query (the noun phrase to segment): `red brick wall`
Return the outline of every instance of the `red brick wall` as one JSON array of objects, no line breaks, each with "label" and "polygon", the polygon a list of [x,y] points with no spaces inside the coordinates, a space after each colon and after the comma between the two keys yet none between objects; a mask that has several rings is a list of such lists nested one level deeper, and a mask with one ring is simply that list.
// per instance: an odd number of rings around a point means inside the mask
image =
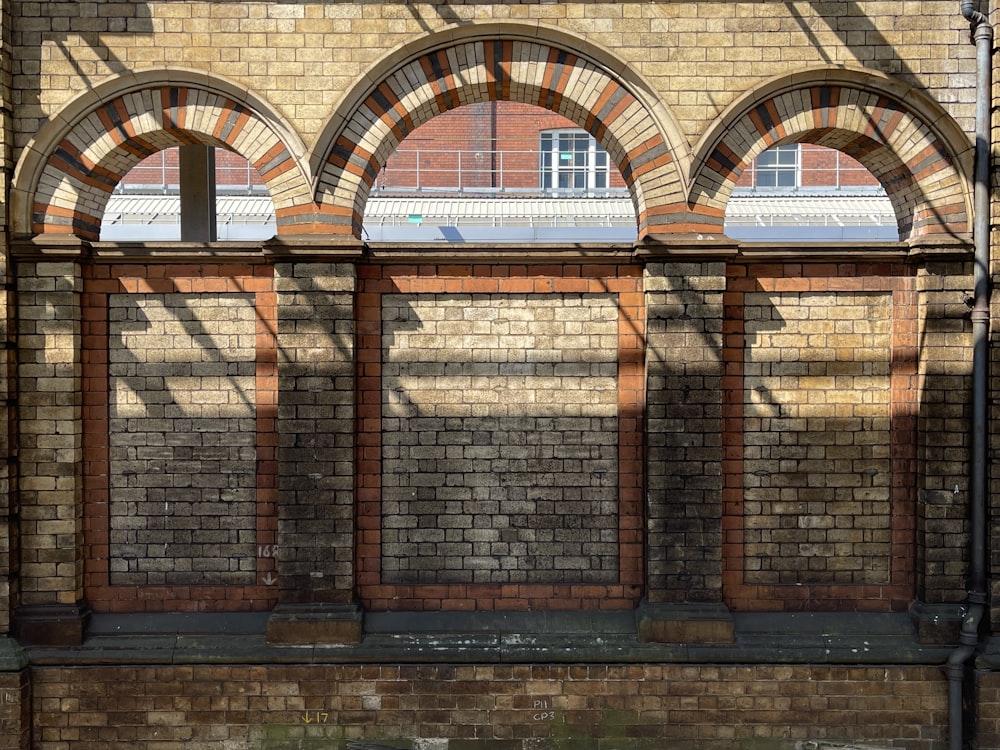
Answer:
[{"label": "red brick wall", "polygon": [[[539,187],[539,133],[544,130],[579,127],[575,123],[560,115],[542,108],[515,102],[500,101],[466,105],[437,116],[410,133],[391,156],[375,183],[382,188],[409,188],[419,184],[426,188],[442,187],[483,188],[535,189]],[[803,143],[801,147],[801,187],[876,187],[880,184],[861,163],[841,151]],[[129,186],[179,184],[177,148],[170,148],[153,155],[139,163],[122,181]],[[217,185],[264,185],[259,175],[239,154],[216,148]],[[737,187],[754,187],[754,170],[746,169],[737,182]],[[614,188],[626,187],[621,175],[612,162],[610,185]]]},{"label": "red brick wall", "polygon": [[[409,134],[388,161],[375,183],[383,188],[409,188],[419,184],[425,188],[443,187],[482,188],[537,189],[539,185],[539,132],[550,129],[579,128],[575,123],[558,114],[542,108],[515,102],[498,101],[466,105],[437,116]],[[169,148],[141,161],[122,181],[130,187],[179,184],[177,148]],[[264,185],[259,175],[239,154],[216,148],[217,185],[221,186]],[[610,186],[624,189],[625,183],[612,163]]]},{"label": "red brick wall", "polygon": [[[535,190],[539,188],[539,132],[552,129],[579,129],[577,124],[558,114],[542,108],[515,102],[498,101],[466,105],[438,115],[411,132],[391,155],[376,181],[378,187],[405,189],[419,185],[424,188],[477,188]],[[614,188],[625,188],[625,182],[612,162],[609,185]]]},{"label": "red brick wall", "polygon": [[[864,187],[873,188],[878,187],[879,183],[866,167],[852,157],[838,150],[802,142],[800,146],[801,187],[825,188],[836,187]],[[753,168],[747,168],[739,177],[736,186],[742,188],[754,187],[756,183],[756,176]]]},{"label": "red brick wall", "polygon": [[[544,130],[579,127],[575,123],[551,111],[515,102],[500,101],[466,105],[437,116],[411,133],[391,156],[376,182],[379,187],[406,188],[419,184],[426,188],[458,186],[458,169],[462,170],[461,187],[536,189],[539,185],[539,133]],[[802,187],[877,187],[879,183],[864,166],[847,154],[811,144],[801,144]],[[153,155],[139,163],[122,182],[132,187],[143,185],[179,184],[177,148],[170,148]],[[260,175],[237,153],[216,148],[217,185],[263,185]],[[736,184],[740,187],[753,187],[754,170],[746,169]],[[612,163],[610,186],[616,188],[626,187],[621,175]],[[419,177],[417,171],[417,151],[419,151]],[[493,156],[491,151],[504,152]]]},{"label": "red brick wall", "polygon": [[[168,185],[179,186],[179,157],[177,148],[168,148],[149,156],[134,167],[123,180],[124,184],[134,188],[143,185],[155,186]],[[248,185],[263,186],[263,181],[256,169],[248,168],[248,162],[240,155],[222,148],[216,148],[215,153],[217,186],[243,186]]]}]

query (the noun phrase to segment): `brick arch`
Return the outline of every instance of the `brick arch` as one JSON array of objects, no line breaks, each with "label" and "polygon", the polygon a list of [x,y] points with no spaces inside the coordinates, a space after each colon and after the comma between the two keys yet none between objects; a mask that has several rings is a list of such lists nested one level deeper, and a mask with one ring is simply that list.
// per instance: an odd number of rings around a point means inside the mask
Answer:
[{"label": "brick arch", "polygon": [[260,172],[274,202],[279,233],[308,231],[314,218],[311,184],[302,160],[303,148],[290,133],[236,92],[228,92],[177,80],[184,77],[172,71],[167,82],[135,82],[125,90],[109,92],[98,90],[72,105],[70,114],[52,120],[29,147],[16,172],[13,192],[15,232],[73,234],[85,239],[98,239],[106,202],[117,183],[142,159],[172,145],[204,144],[225,148],[241,154]]},{"label": "brick arch", "polygon": [[[360,235],[364,208],[371,187],[381,167],[406,135],[434,116],[466,104],[497,100],[508,100],[534,105],[559,113],[589,131],[607,151],[623,175],[637,209],[640,235],[663,230],[663,226],[686,219],[685,189],[678,162],[686,158],[681,141],[670,119],[646,104],[637,91],[641,88],[609,72],[610,67],[564,45],[516,37],[516,29],[498,35],[495,30],[489,38],[452,39],[444,46],[394,56],[404,61],[366,79],[371,83],[353,97],[354,103],[339,120],[332,121],[320,143],[316,197],[326,222],[338,232]],[[463,33],[475,35],[475,27]]]},{"label": "brick arch", "polygon": [[830,73],[800,75],[797,80],[785,80],[780,90],[761,89],[729,109],[703,140],[695,159],[697,170],[693,178],[690,201],[694,211],[712,219],[721,230],[727,201],[740,174],[762,151],[777,145],[804,141],[837,149],[859,160],[883,185],[895,209],[901,240],[926,235],[964,234],[970,231],[967,159],[971,158],[970,144],[938,106],[916,91],[898,89],[899,84],[883,81],[866,71],[862,80],[854,80],[848,70],[840,78]]}]

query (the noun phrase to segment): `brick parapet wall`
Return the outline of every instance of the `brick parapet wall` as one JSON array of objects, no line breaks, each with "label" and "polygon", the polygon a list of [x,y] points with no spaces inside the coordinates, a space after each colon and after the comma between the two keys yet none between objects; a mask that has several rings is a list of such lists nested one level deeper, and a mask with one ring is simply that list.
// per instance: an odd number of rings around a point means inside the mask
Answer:
[{"label": "brick parapet wall", "polygon": [[185,746],[189,750],[225,747],[273,750],[291,747],[344,747],[349,740],[366,739],[394,745],[410,743],[450,750],[600,749],[625,746],[647,750],[669,746],[790,748],[813,739],[927,750],[944,745],[948,684],[937,667],[597,665],[555,666],[505,665],[425,666],[244,667],[240,666],[41,668],[33,669],[33,739],[37,748],[86,750],[127,743],[138,750]]},{"label": "brick parapet wall", "polygon": [[[730,265],[719,263],[649,263],[640,284],[637,267],[593,266],[364,266],[355,308],[354,265],[298,263],[269,266],[95,265],[88,270],[82,309],[84,366],[86,596],[98,611],[267,610],[283,595],[291,603],[349,603],[357,580],[365,605],[372,609],[633,607],[644,589],[650,603],[726,603],[735,608],[903,609],[914,591],[928,605],[962,599],[965,506],[937,484],[919,482],[915,463],[919,418],[922,453],[947,459],[962,445],[962,367],[948,358],[962,333],[960,282],[942,268],[914,280],[903,266],[845,264]],[[544,511],[515,519],[516,492],[534,493],[562,519],[582,513],[581,501],[601,505],[555,535]],[[215,469],[205,436],[222,427],[233,437]],[[562,439],[546,441],[541,423],[517,435],[522,418],[561,424]],[[512,430],[494,433],[474,426],[499,409]],[[25,275],[25,326],[41,293]],[[225,504],[224,532],[191,527],[221,520],[208,492]],[[926,316],[923,359],[916,363],[917,316]],[[562,398],[544,390],[551,377],[561,378]],[[509,415],[522,396],[536,411]],[[435,495],[413,504],[396,490]],[[225,368],[191,359],[202,349]],[[609,515],[617,521],[606,529],[586,520]],[[585,475],[597,494],[576,497]],[[593,438],[610,433],[609,454]],[[576,407],[565,399],[577,391],[587,397]],[[561,454],[587,447],[587,460]],[[185,429],[200,442],[184,449]],[[535,554],[527,533],[543,536]]]},{"label": "brick parapet wall", "polygon": [[[966,389],[963,265],[913,268],[885,263],[801,264],[648,263],[646,267],[610,264],[366,265],[307,263],[245,265],[93,264],[82,275],[76,263],[36,263],[21,279],[26,343],[74,317],[66,307],[54,321],[31,309],[68,302],[83,321],[68,347],[84,365],[67,370],[81,389],[84,431],[86,595],[100,612],[268,609],[276,603],[347,603],[358,592],[369,609],[633,609],[644,590],[653,603],[724,602],[735,610],[900,610],[916,595],[930,604],[962,598],[964,541],[933,534],[964,534],[964,501],[927,502],[928,493],[948,487],[940,474],[928,485],[914,463],[918,444],[941,471],[962,471],[962,399],[946,392]],[[608,667],[558,668],[531,682],[548,690],[532,719],[519,719],[528,699],[502,704],[511,686],[481,671],[488,707],[434,706],[418,670],[398,672],[390,688],[371,687],[333,670],[300,689],[284,667],[260,667],[254,678],[205,666],[138,679],[151,687],[100,706],[62,672],[39,688],[70,691],[33,702],[38,743],[177,742],[191,747],[225,740],[278,749],[290,742],[343,742],[373,726],[394,729],[385,739],[432,736],[469,750],[488,739],[500,750],[519,750],[531,741],[590,742],[599,750],[623,737],[659,748],[665,740],[738,746],[743,728],[776,743],[815,737],[935,748],[942,731],[942,686],[937,668],[893,670],[893,692],[883,694],[885,670],[790,667],[635,667],[635,693],[600,692],[608,703],[578,705],[608,680]],[[383,561],[400,554],[385,545],[386,515],[381,509],[385,477],[447,475],[432,456],[386,454],[407,444],[385,438],[472,435],[472,447],[487,449],[498,436],[476,443],[472,410],[517,404],[516,396],[530,393],[539,409],[565,408],[564,434],[584,415],[598,433],[610,429],[609,417],[570,413],[572,406],[600,409],[612,380],[616,418],[618,579],[559,584],[510,581],[408,583],[381,573]],[[253,513],[257,547],[251,582],[244,568],[207,572],[221,578],[218,586],[187,587],[179,580],[114,586],[113,496],[113,462],[133,461],[107,429],[114,418],[138,420],[111,432],[136,439],[182,432],[128,411],[151,406],[156,392],[171,393],[176,406],[208,408],[225,392],[232,412],[217,415],[240,443],[248,398],[256,413],[256,508],[231,514],[235,524]],[[746,493],[800,474],[809,478],[793,492],[846,487],[851,501],[830,494],[821,511],[783,509],[781,496],[749,512]],[[522,379],[494,400],[499,379],[473,383],[462,363],[483,361]],[[350,701],[405,694],[414,705],[319,700],[340,679],[353,685]],[[478,533],[501,532],[500,512],[427,513],[437,525],[446,516],[467,516]],[[542,365],[561,366],[562,387],[585,398],[544,398]],[[191,351],[219,348],[208,364],[227,363],[227,385],[209,371],[195,375]],[[442,421],[456,391],[470,411],[451,429],[413,420]],[[660,682],[714,681],[691,710],[685,687],[659,689]],[[741,703],[731,691],[759,683],[770,705]],[[501,475],[497,456],[477,455],[471,476]],[[213,679],[261,700],[222,709],[225,691]],[[500,332],[499,310],[522,310],[524,330]],[[770,432],[779,456],[747,454]],[[796,435],[824,455],[796,459]],[[400,404],[398,385],[422,411],[385,411]],[[811,680],[836,683],[844,693],[808,692]],[[809,535],[833,528],[852,538],[820,541]],[[173,467],[175,477],[208,475],[184,462]],[[748,539],[747,530],[788,534],[785,540]],[[434,672],[427,684],[455,686],[446,673]],[[23,371],[27,383],[46,374],[36,363]],[[600,549],[596,576],[616,555]],[[173,562],[207,555],[178,548]],[[784,564],[799,578],[771,581]],[[194,683],[191,694],[164,685]],[[823,711],[822,729],[805,717]],[[870,484],[842,485],[846,474]],[[831,569],[829,561],[867,564]],[[120,521],[141,517],[120,507]],[[912,714],[916,694],[925,719]],[[436,382],[468,375],[469,383]],[[825,419],[823,426],[792,422]]]}]

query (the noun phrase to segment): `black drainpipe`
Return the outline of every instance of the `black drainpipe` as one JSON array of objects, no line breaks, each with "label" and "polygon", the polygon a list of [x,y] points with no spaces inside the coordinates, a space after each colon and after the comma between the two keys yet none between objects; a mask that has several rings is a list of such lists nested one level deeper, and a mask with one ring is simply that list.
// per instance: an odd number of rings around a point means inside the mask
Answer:
[{"label": "black drainpipe", "polygon": [[986,556],[987,397],[988,387],[988,342],[990,315],[989,284],[990,249],[990,185],[993,29],[988,18],[977,10],[974,0],[962,0],[961,13],[970,23],[977,54],[976,109],[976,131],[974,173],[974,302],[971,316],[973,331],[972,428],[970,463],[970,563],[968,607],[961,629],[959,645],[949,658],[946,669],[949,682],[949,704],[950,750],[963,750],[963,685],[968,665],[978,647],[980,626],[984,616],[987,599]]}]

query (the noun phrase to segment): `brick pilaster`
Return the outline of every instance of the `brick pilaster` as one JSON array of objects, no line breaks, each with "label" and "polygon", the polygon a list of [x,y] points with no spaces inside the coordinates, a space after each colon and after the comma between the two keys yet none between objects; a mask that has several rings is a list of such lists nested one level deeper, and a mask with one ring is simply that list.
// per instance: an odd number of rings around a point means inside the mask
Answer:
[{"label": "brick pilaster", "polygon": [[[12,397],[15,357],[13,343],[11,296],[6,286],[10,275],[8,231],[5,213],[0,219],[0,279],[3,285],[0,292],[0,636],[10,634],[13,610],[18,597],[16,579],[17,570],[16,477],[13,461],[16,413],[12,406]],[[10,3],[0,1],[0,190],[4,196],[9,195],[9,183],[14,167],[12,156],[12,125],[10,107],[11,62],[10,35]]]},{"label": "brick pilaster", "polygon": [[275,269],[278,300],[278,489],[279,606],[268,628],[271,640],[350,640],[360,637],[360,623],[354,605],[354,312],[355,269],[351,264],[309,263],[278,263]]},{"label": "brick pilaster", "polygon": [[20,474],[27,478],[20,483],[21,557],[21,593],[15,629],[21,641],[48,643],[72,643],[81,640],[87,611],[83,600],[82,516],[81,337],[81,269],[78,261],[62,260],[24,262],[18,267],[18,308],[20,443]]},{"label": "brick pilaster", "polygon": [[722,378],[724,263],[700,263],[648,263],[645,272],[647,316],[647,409],[648,413],[647,456],[647,596],[650,606],[640,635],[656,640],[729,640],[732,626],[722,602],[722,565],[723,443]]},{"label": "brick pilaster", "polygon": [[[916,520],[916,597],[924,613],[920,636],[926,641],[953,638],[966,596],[967,578],[969,475],[968,465],[972,355],[971,325],[964,299],[972,288],[971,269],[960,264],[933,263],[917,272],[916,285],[921,331],[918,365],[922,407],[918,419],[920,455],[918,482],[919,493]],[[949,624],[942,633],[941,623]]]},{"label": "brick pilaster", "polygon": [[724,264],[700,263],[680,264],[652,263],[646,267],[648,394],[648,595],[650,602],[721,602],[721,461],[722,403],[721,399],[722,295],[725,284]]}]

